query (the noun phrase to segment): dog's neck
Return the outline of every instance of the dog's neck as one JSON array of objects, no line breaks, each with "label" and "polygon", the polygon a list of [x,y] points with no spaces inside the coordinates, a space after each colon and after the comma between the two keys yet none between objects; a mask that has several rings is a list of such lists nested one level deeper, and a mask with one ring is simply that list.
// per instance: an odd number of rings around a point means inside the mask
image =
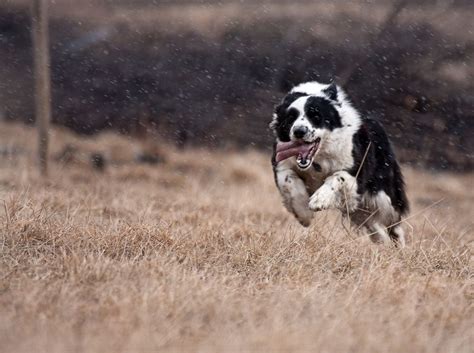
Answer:
[{"label": "dog's neck", "polygon": [[342,127],[334,130],[322,141],[320,151],[316,157],[316,161],[322,166],[323,170],[330,172],[347,169],[352,167],[354,162],[353,157],[353,139],[355,135],[363,125],[363,121],[359,114],[345,98],[343,97],[341,104],[337,109],[342,119]]}]

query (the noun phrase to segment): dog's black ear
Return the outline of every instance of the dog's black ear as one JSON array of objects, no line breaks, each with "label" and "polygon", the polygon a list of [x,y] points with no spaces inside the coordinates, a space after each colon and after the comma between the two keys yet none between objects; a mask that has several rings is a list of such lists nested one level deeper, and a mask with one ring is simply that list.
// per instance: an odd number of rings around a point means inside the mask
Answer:
[{"label": "dog's black ear", "polygon": [[286,113],[285,112],[289,105],[284,102],[275,107],[274,112],[277,116],[282,116]]},{"label": "dog's black ear", "polygon": [[327,88],[322,91],[327,95],[327,96],[330,100],[337,101],[338,99],[338,90],[337,86],[335,82],[332,82]]}]

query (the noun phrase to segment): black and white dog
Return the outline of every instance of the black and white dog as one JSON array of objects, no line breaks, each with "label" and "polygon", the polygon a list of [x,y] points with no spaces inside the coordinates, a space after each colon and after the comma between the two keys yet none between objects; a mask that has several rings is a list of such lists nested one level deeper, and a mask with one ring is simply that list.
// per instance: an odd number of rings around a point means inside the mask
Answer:
[{"label": "black and white dog", "polygon": [[313,217],[313,212],[330,209],[340,209],[357,226],[368,230],[371,240],[375,242],[389,244],[393,242],[402,247],[405,243],[404,234],[401,224],[401,217],[408,212],[409,207],[402,174],[387,136],[382,126],[375,120],[361,116],[350,103],[342,89],[334,84],[323,84],[316,82],[308,82],[295,87],[276,108],[270,127],[277,136],[272,161],[276,183],[282,196],[285,207],[292,212],[303,226],[309,226]]}]

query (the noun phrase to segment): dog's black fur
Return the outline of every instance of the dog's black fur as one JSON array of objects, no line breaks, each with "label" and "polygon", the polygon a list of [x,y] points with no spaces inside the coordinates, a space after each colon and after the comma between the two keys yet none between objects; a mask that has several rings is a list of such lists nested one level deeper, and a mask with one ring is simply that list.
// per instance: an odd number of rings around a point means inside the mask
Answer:
[{"label": "dog's black fur", "polygon": [[353,150],[354,166],[349,171],[350,175],[357,176],[358,192],[360,194],[367,192],[375,195],[382,190],[390,197],[393,206],[401,216],[408,213],[409,209],[409,204],[406,196],[404,180],[394,152],[385,130],[379,122],[371,118],[364,118],[361,126],[353,138]]}]

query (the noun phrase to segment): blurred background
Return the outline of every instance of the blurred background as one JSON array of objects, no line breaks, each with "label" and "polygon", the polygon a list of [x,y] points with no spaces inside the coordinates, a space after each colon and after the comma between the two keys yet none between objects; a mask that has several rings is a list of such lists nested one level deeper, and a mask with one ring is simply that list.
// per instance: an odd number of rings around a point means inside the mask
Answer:
[{"label": "blurred background", "polygon": [[[230,0],[226,1],[182,0],[165,1],[155,0],[52,0],[50,8],[50,31],[53,123],[89,136],[108,129],[137,138],[152,134],[154,138],[181,146],[203,145],[218,148],[270,148],[272,136],[267,126],[274,106],[293,85],[306,80],[336,81],[345,87],[357,108],[363,113],[378,116],[387,128],[402,161],[413,166],[440,170],[467,171],[474,169],[474,61],[474,2],[470,0],[343,0],[299,1]],[[29,0],[0,0],[0,120],[30,123],[34,120],[33,64]]]}]

